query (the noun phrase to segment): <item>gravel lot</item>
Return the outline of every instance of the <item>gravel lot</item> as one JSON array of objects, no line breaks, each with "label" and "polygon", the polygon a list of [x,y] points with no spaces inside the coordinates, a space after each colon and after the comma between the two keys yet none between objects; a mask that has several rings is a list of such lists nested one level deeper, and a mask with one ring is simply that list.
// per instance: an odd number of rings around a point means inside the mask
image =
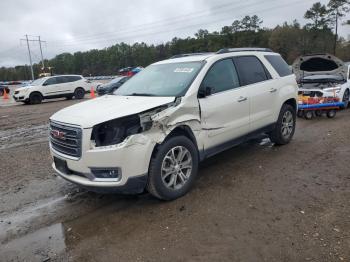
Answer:
[{"label": "gravel lot", "polygon": [[61,100],[32,106],[13,105],[11,101],[0,103],[0,261],[209,261],[350,261],[350,110],[340,112],[335,119],[322,118],[309,121],[298,119],[296,135],[291,144],[283,147],[275,147],[264,137],[254,140],[209,159],[201,164],[198,180],[193,190],[186,196],[173,202],[161,202],[146,194],[137,196],[100,195],[84,191],[55,176],[52,170],[47,138],[48,117],[60,109],[78,102]]}]

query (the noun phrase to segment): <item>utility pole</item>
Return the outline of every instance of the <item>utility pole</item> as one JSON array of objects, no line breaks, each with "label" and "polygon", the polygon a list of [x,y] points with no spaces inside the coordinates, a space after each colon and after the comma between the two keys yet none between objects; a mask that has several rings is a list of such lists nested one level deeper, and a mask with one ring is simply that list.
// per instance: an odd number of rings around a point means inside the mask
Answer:
[{"label": "utility pole", "polygon": [[34,75],[32,61],[30,48],[29,44],[28,35],[25,35],[26,39],[27,46],[29,58],[31,68],[31,72],[32,80],[34,80]]},{"label": "utility pole", "polygon": [[44,59],[43,57],[42,46],[41,44],[42,42],[40,38],[40,36],[38,36],[38,40],[40,48],[41,58],[41,59],[43,70],[45,70]]},{"label": "utility pole", "polygon": [[[26,41],[28,51],[29,59],[30,63],[31,71],[32,80],[34,80],[34,73],[33,69],[32,58],[31,53],[30,46],[29,42],[39,42],[40,51],[41,57],[41,63],[44,71],[45,69],[44,60],[43,56],[42,47],[41,43],[46,43],[46,41],[42,41],[39,35],[38,37],[37,35],[38,39],[39,40],[33,39],[29,39],[27,34],[26,36],[25,34],[25,39],[19,39],[22,41]],[[33,37],[32,35],[31,37]]]},{"label": "utility pole", "polygon": [[336,51],[338,38],[338,9],[336,10],[335,21],[335,34],[334,49],[334,55],[336,55]]}]

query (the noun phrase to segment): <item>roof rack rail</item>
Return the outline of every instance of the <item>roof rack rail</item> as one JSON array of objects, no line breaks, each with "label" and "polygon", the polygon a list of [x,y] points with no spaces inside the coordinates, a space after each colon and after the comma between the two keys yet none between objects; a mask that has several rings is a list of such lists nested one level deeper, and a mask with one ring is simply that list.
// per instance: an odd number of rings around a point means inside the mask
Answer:
[{"label": "roof rack rail", "polygon": [[249,47],[247,48],[225,48],[220,50],[215,54],[221,54],[233,52],[240,52],[249,51],[266,52],[274,52],[271,49],[267,48],[261,48]]},{"label": "roof rack rail", "polygon": [[211,52],[203,52],[201,53],[194,53],[180,54],[172,56],[170,59],[180,58],[184,57],[197,56],[203,55],[214,54]]}]

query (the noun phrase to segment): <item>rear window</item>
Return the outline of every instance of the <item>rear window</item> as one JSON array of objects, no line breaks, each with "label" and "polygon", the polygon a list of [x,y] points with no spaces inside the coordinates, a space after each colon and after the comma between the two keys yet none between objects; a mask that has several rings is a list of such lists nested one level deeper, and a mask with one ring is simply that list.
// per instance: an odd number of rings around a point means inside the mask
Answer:
[{"label": "rear window", "polygon": [[79,76],[65,76],[66,80],[66,82],[73,82],[81,80],[81,77]]},{"label": "rear window", "polygon": [[258,58],[254,56],[243,56],[241,57],[234,57],[234,62],[236,66],[240,80],[242,85],[248,85],[257,83],[265,81],[271,78],[270,74],[268,73],[266,69]]},{"label": "rear window", "polygon": [[292,74],[292,71],[288,65],[281,56],[277,55],[265,55],[265,57],[281,77],[287,76]]}]

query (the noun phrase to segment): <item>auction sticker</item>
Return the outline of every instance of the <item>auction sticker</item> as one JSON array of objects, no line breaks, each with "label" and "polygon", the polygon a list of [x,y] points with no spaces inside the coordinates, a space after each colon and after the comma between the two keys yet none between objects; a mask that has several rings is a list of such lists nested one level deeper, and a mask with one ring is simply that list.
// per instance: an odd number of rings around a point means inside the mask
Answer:
[{"label": "auction sticker", "polygon": [[177,68],[173,71],[176,73],[192,73],[194,69],[195,68]]}]

